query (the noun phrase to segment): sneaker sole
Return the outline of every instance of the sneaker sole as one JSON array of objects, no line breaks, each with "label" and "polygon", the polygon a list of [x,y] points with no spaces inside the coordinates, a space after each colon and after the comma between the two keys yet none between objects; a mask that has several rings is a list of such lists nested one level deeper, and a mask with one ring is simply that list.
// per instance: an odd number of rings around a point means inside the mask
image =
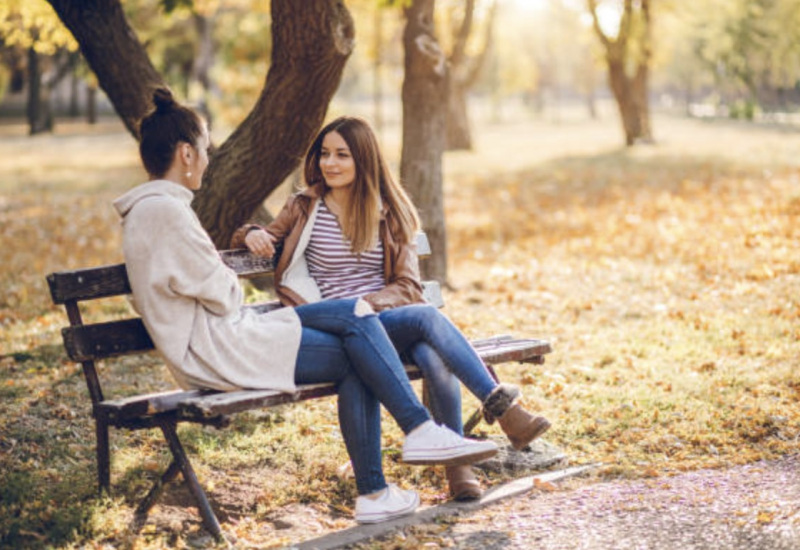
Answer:
[{"label": "sneaker sole", "polygon": [[465,455],[461,454],[455,456],[445,457],[434,457],[427,456],[416,457],[403,455],[402,462],[412,465],[430,465],[459,466],[473,464],[487,459],[492,457],[498,453],[499,449],[493,448],[478,452]]},{"label": "sneaker sole", "polygon": [[379,514],[372,514],[368,516],[355,517],[356,522],[360,524],[375,524],[405,516],[414,513],[421,503],[418,494],[414,502],[409,507],[396,511],[386,512]]}]

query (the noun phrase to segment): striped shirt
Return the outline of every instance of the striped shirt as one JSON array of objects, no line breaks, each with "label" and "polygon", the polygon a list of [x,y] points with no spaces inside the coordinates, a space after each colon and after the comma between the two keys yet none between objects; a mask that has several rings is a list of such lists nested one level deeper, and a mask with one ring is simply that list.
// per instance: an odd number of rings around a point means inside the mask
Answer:
[{"label": "striped shirt", "polygon": [[358,254],[352,253],[349,242],[343,234],[338,219],[326,206],[320,199],[316,218],[305,253],[310,275],[316,282],[324,299],[361,297],[369,293],[381,290],[385,287],[384,272],[384,258],[383,244],[379,241],[374,249]]}]

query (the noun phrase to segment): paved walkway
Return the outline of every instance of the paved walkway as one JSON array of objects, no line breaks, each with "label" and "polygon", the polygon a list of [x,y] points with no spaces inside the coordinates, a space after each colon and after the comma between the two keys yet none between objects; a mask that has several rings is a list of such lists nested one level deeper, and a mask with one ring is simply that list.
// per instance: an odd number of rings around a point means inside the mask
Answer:
[{"label": "paved walkway", "polygon": [[412,516],[383,524],[357,527],[304,542],[295,548],[302,549],[345,548],[371,539],[369,548],[393,547],[392,539],[401,531],[406,544],[418,540],[421,548],[427,541],[431,548],[444,547],[464,549],[619,550],[800,550],[800,454],[777,460],[722,470],[706,470],[650,480],[618,481],[588,484],[584,481],[558,481],[578,472],[571,469],[520,479],[489,492],[481,502],[462,505],[451,503],[425,509]]}]

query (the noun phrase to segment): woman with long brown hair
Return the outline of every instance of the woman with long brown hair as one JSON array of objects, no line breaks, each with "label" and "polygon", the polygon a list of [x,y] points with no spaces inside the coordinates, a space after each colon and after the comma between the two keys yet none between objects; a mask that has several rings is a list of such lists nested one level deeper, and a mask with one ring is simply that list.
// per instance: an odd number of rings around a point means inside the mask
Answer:
[{"label": "woman with long brown hair", "polygon": [[[481,401],[487,420],[496,419],[514,447],[521,450],[551,426],[545,417],[532,415],[519,405],[519,390],[510,384],[497,384],[473,348],[457,328],[437,309],[424,303],[414,242],[420,225],[416,209],[403,188],[391,175],[371,128],[362,118],[340,117],[325,126],[313,142],[305,158],[304,174],[307,188],[291,197],[275,220],[265,227],[250,223],[237,230],[231,242],[233,247],[245,246],[255,253],[268,257],[274,255],[276,244],[284,247],[275,269],[275,289],[283,304],[295,306],[329,299],[359,297],[371,304],[399,353],[419,366],[429,383],[433,417],[458,433],[463,434],[459,380]],[[451,496],[461,500],[480,498],[481,488],[469,465],[455,465],[446,468]]]}]

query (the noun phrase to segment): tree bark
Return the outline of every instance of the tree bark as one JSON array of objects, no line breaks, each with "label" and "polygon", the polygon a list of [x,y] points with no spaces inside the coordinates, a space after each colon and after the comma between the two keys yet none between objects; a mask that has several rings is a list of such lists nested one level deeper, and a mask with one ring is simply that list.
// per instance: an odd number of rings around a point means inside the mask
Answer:
[{"label": "tree bark", "polygon": [[448,80],[447,87],[447,91],[446,144],[446,151],[471,150],[473,146],[471,135],[471,131],[469,119],[467,95],[468,90],[458,78],[453,76],[451,71],[451,76]]},{"label": "tree bark", "polygon": [[420,213],[422,223],[435,253],[422,267],[423,276],[446,283],[447,277],[446,233],[444,219],[442,158],[445,146],[447,62],[434,33],[434,14],[435,0],[413,0],[405,10],[406,24],[403,36],[405,55],[405,75],[402,88],[403,114],[403,133],[400,175]]},{"label": "tree bark", "polygon": [[100,86],[108,97],[129,132],[138,140],[138,122],[152,107],[152,89],[165,83],[163,79],[153,66],[145,50],[127,21],[119,0],[47,0],[79,44],[82,54],[97,78]]},{"label": "tree bark", "polygon": [[226,247],[234,230],[249,219],[267,197],[296,168],[324,120],[328,105],[338,87],[345,64],[354,46],[354,24],[349,12],[341,1],[331,0],[273,0],[271,4],[272,14],[272,63],[267,75],[265,85],[253,110],[215,154],[205,177],[203,189],[195,195],[194,208],[218,247]]},{"label": "tree bark", "polygon": [[376,4],[373,8],[373,33],[374,31],[373,46],[375,57],[373,63],[373,121],[376,134],[381,137],[384,128],[382,76],[384,39],[383,38],[384,31],[383,16],[384,7]]},{"label": "tree bark", "polygon": [[215,17],[198,14],[193,14],[193,20],[198,37],[197,50],[192,68],[192,79],[196,81],[201,85],[203,92],[199,102],[198,109],[205,116],[210,128],[213,124],[212,115],[209,106],[210,96],[219,96],[219,90],[211,76],[211,70],[214,64],[216,51],[213,36]]},{"label": "tree bark", "polygon": [[447,105],[446,150],[472,150],[472,143],[467,98],[469,91],[474,85],[486,60],[492,41],[494,22],[497,6],[496,1],[491,5],[487,18],[482,48],[474,57],[468,57],[466,53],[467,41],[472,33],[474,18],[475,0],[467,0],[464,9],[464,17],[454,38],[454,47],[449,59],[449,68],[447,92],[448,98]]},{"label": "tree bark", "polygon": [[27,78],[28,82],[26,108],[26,116],[28,124],[29,134],[34,135],[42,131],[40,127],[41,111],[40,93],[41,85],[41,72],[39,68],[39,63],[38,56],[33,48],[28,48]]},{"label": "tree bark", "polygon": [[[600,25],[597,13],[597,0],[587,0],[588,7],[593,19],[594,30],[605,49],[609,83],[618,107],[627,146],[631,146],[638,142],[652,142],[652,130],[650,121],[648,92],[649,66],[652,55],[651,36],[651,18],[648,0],[639,0],[641,32],[639,33],[638,54],[637,59],[631,59],[631,44],[634,20],[633,0],[625,0],[617,38],[613,40],[605,34]],[[630,66],[634,66],[634,75],[629,75],[625,69]]]},{"label": "tree bark", "polygon": [[86,105],[86,122],[91,125],[96,124],[98,120],[97,109],[97,87],[93,82],[87,86]]},{"label": "tree bark", "polygon": [[[201,221],[218,247],[226,247],[233,231],[253,214],[267,197],[297,165],[324,120],[329,102],[338,86],[345,63],[354,46],[354,28],[351,16],[341,0],[271,0],[273,27],[273,57],[263,90],[253,110],[222,146],[214,154],[203,182],[203,189],[196,194],[194,206]],[[164,83],[126,19],[119,0],[47,0],[79,43],[84,57],[131,134],[138,138],[138,122],[151,108],[152,89]]]},{"label": "tree bark", "polygon": [[29,128],[29,136],[53,131],[54,125],[54,120],[50,89],[43,77],[42,60],[37,52],[32,48],[28,48],[28,92],[26,112]]}]

